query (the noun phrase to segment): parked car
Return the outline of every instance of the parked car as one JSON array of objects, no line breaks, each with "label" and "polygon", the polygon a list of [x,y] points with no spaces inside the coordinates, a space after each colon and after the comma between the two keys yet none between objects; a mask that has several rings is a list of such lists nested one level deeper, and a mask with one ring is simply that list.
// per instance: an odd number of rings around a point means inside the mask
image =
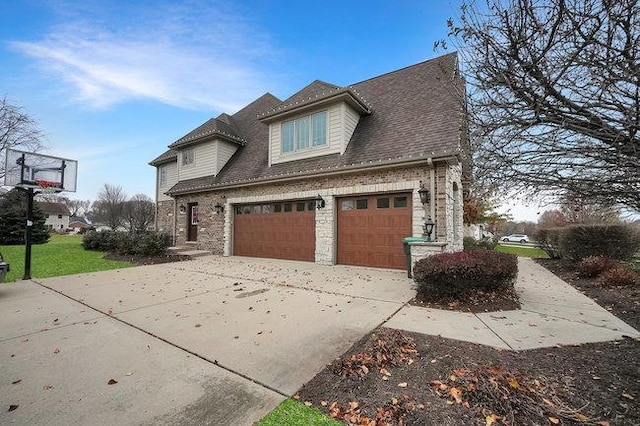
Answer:
[{"label": "parked car", "polygon": [[511,235],[502,237],[500,241],[507,242],[512,242],[527,243],[529,242],[529,238],[527,235],[521,234],[513,234]]}]

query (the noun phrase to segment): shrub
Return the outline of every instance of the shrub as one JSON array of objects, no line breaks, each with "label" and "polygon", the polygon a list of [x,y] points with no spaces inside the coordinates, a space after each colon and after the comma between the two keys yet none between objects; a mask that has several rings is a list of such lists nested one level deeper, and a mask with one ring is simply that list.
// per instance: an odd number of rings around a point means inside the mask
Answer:
[{"label": "shrub", "polygon": [[418,289],[418,296],[424,298],[434,298],[459,297],[474,291],[480,290],[489,291],[512,286],[517,276],[517,259],[515,255],[486,250],[474,250],[466,252],[443,253],[427,257],[416,262],[413,272]]},{"label": "shrub", "polygon": [[619,266],[618,262],[606,256],[590,256],[583,259],[577,264],[576,269],[578,276],[585,278],[591,278],[596,277],[606,271]]},{"label": "shrub", "polygon": [[482,249],[492,250],[496,247],[497,243],[491,240],[492,239],[485,238],[478,240],[472,237],[465,237],[463,240],[463,246],[465,251],[471,250]]},{"label": "shrub", "polygon": [[164,254],[166,250],[171,244],[171,237],[166,234],[153,231],[137,232],[139,233],[107,231],[88,231],[83,238],[83,245],[85,249],[92,250],[115,252],[121,255],[133,255],[144,256]]},{"label": "shrub", "polygon": [[625,260],[629,259],[633,256],[640,246],[640,241],[637,234],[628,225],[574,225],[564,228],[559,241],[560,250],[563,256],[570,259],[582,259],[591,256],[606,256],[618,260]]},{"label": "shrub", "polygon": [[84,248],[88,250],[105,251],[115,251],[116,247],[116,231],[107,230],[97,231],[93,230],[87,232],[84,234],[82,244]]},{"label": "shrub", "polygon": [[640,283],[640,278],[636,272],[619,265],[602,273],[595,283],[603,287],[624,286],[632,286]]},{"label": "shrub", "polygon": [[559,245],[560,238],[563,228],[545,228],[539,230],[536,234],[537,247],[545,251],[549,258],[554,259],[558,259],[562,257],[560,250],[560,243]]}]

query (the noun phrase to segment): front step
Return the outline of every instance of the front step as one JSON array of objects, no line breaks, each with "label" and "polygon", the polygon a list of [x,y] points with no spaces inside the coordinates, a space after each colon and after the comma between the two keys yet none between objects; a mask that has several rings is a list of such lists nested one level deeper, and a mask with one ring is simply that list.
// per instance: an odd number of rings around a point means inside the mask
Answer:
[{"label": "front step", "polygon": [[208,256],[214,254],[210,251],[202,250],[195,249],[194,247],[186,245],[188,246],[181,246],[169,247],[168,250],[170,254],[181,255],[185,255],[194,258],[205,256]]}]

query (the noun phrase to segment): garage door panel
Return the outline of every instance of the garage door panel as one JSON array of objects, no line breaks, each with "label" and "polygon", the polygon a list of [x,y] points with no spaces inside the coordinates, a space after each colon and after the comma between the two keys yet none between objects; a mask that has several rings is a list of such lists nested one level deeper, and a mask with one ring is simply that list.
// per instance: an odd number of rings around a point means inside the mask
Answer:
[{"label": "garage door panel", "polygon": [[265,204],[258,208],[254,206],[237,206],[234,224],[234,255],[245,256],[314,261],[315,257],[315,210],[296,211],[296,204],[292,203],[292,212],[276,212],[275,205]]},{"label": "garage door panel", "polygon": [[[402,269],[406,268],[406,260],[403,249],[403,239],[412,234],[412,213],[410,209],[399,204],[395,206],[395,197],[406,197],[407,202],[403,205],[411,205],[411,194],[390,194],[343,198],[338,201],[338,239],[337,262],[343,264]],[[353,208],[348,210],[342,209],[345,205]]]}]

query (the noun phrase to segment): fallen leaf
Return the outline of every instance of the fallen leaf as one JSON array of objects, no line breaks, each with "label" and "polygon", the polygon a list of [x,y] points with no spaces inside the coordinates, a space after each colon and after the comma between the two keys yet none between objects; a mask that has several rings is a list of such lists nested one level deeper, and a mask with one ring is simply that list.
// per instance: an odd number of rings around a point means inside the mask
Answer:
[{"label": "fallen leaf", "polygon": [[52,389],[55,387],[52,385],[44,385],[43,388],[43,390],[47,390]]},{"label": "fallen leaf", "polygon": [[364,374],[368,374],[369,370],[367,366],[362,364],[361,369]]},{"label": "fallen leaf", "polygon": [[54,349],[53,353],[56,354],[57,354],[61,351],[57,348],[55,349]]},{"label": "fallen leaf", "polygon": [[126,373],[126,376],[130,376],[133,375],[133,372],[130,372]]},{"label": "fallen leaf", "polygon": [[549,421],[554,424],[559,424],[560,422],[561,421],[557,418],[553,417],[548,417]]},{"label": "fallen leaf", "polygon": [[510,379],[512,380],[509,380],[509,384],[512,388],[517,389],[519,386],[518,382],[514,379]]},{"label": "fallen leaf", "polygon": [[196,326],[194,327],[198,328],[202,326],[200,325],[202,324],[198,323],[194,325]]},{"label": "fallen leaf", "polygon": [[633,396],[627,393],[622,393],[622,396],[628,399],[632,400],[636,399]]},{"label": "fallen leaf", "polygon": [[486,416],[485,421],[486,426],[490,426],[497,422],[500,418],[495,414],[492,413],[492,414]]},{"label": "fallen leaf", "polygon": [[460,389],[455,387],[451,388],[449,390],[450,395],[454,398],[456,403],[460,404],[462,402],[461,393],[462,393]]},{"label": "fallen leaf", "polygon": [[309,401],[305,401],[304,404],[306,406],[311,407],[313,404]]},{"label": "fallen leaf", "polygon": [[115,380],[115,379],[111,379],[108,381],[108,385],[111,385],[119,383]]},{"label": "fallen leaf", "polygon": [[20,406],[16,404],[11,404],[9,407],[8,412],[11,412],[15,410]]},{"label": "fallen leaf", "polygon": [[453,382],[455,382],[457,380],[457,376],[453,374],[451,375],[450,375],[449,379]]},{"label": "fallen leaf", "polygon": [[299,400],[300,398],[299,394],[296,394],[292,397],[296,400]]},{"label": "fallen leaf", "polygon": [[392,398],[392,403],[393,405],[397,405],[398,403],[398,399],[396,398]]},{"label": "fallen leaf", "polygon": [[321,401],[320,400],[320,404],[323,406],[327,406],[327,401],[323,401],[325,400]]},{"label": "fallen leaf", "polygon": [[408,386],[408,383],[406,382],[402,382],[398,384],[398,387],[400,387],[404,388]]},{"label": "fallen leaf", "polygon": [[21,382],[21,379],[20,379],[13,381],[12,384],[17,384]]},{"label": "fallen leaf", "polygon": [[353,401],[349,402],[349,408],[351,411],[355,410],[359,407],[359,403],[356,401]]}]

